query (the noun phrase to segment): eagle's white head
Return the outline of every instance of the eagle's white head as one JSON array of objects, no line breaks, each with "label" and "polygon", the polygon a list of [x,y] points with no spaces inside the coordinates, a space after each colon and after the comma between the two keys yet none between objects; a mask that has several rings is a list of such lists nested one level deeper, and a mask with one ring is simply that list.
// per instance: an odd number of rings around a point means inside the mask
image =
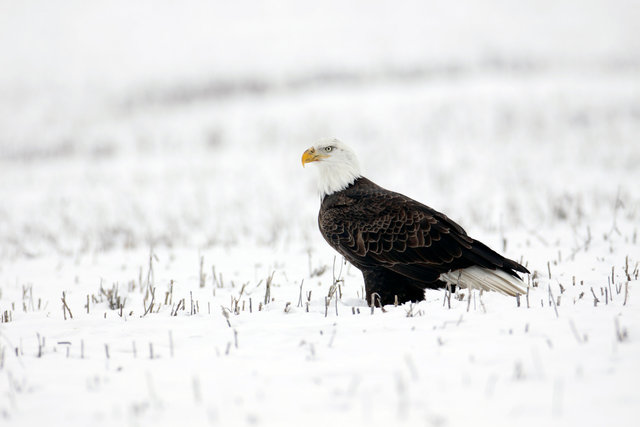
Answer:
[{"label": "eagle's white head", "polygon": [[302,156],[302,166],[308,163],[315,162],[319,173],[318,187],[322,197],[344,189],[354,182],[361,174],[359,164],[356,156],[353,150],[348,146],[335,138],[325,138],[318,141],[316,144],[305,151]]}]

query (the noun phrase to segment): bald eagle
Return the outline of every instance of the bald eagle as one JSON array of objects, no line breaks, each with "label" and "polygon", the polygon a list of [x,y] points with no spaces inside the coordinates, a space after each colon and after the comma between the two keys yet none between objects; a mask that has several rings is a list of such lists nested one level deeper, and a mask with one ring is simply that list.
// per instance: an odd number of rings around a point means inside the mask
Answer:
[{"label": "bald eagle", "polygon": [[318,219],[319,228],[326,242],[362,272],[368,304],[382,305],[424,300],[424,289],[438,289],[446,286],[497,291],[512,296],[525,293],[526,286],[517,273],[530,273],[525,267],[500,255],[479,241],[468,236],[462,227],[443,214],[404,195],[384,189],[361,175],[358,161],[353,150],[337,139],[323,139],[302,154],[302,164],[315,163],[319,171],[319,189],[322,198]]}]

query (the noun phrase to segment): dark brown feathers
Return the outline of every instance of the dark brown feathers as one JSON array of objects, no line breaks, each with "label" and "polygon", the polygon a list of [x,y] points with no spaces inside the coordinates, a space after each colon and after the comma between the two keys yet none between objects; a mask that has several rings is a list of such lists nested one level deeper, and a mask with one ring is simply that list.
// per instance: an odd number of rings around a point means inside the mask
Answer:
[{"label": "dark brown feathers", "polygon": [[525,267],[500,255],[482,243],[469,237],[461,227],[445,215],[406,196],[384,189],[362,176],[347,188],[324,197],[318,219],[320,229],[327,242],[355,266],[362,270],[367,283],[367,277],[384,275],[386,288],[391,282],[423,288],[444,286],[439,279],[440,274],[477,265],[492,270],[498,269],[518,278],[517,272],[529,273]]}]

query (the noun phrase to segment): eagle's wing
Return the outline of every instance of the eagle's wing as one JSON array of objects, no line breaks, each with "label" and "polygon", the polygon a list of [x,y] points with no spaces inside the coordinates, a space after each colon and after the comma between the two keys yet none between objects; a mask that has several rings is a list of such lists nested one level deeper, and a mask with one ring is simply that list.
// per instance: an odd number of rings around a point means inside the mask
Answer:
[{"label": "eagle's wing", "polygon": [[429,283],[439,279],[440,274],[473,266],[502,270],[512,275],[517,276],[513,270],[527,272],[524,267],[503,257],[480,242],[470,238],[460,226],[446,216],[404,195],[382,189],[364,194],[350,195],[350,200],[342,205],[334,206],[321,222],[320,227],[328,241],[349,260],[362,266],[382,266],[417,281]]}]

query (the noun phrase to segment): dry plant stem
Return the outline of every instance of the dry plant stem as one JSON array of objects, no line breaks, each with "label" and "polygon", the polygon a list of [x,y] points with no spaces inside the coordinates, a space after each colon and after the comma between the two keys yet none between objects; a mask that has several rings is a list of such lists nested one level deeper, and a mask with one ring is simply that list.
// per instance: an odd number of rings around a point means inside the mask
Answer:
[{"label": "dry plant stem", "polygon": [[446,301],[447,304],[448,306],[448,309],[451,309],[451,287],[450,283],[447,283],[443,303],[443,307]]},{"label": "dry plant stem", "polygon": [[625,257],[625,266],[624,271],[628,282],[629,281],[631,280],[631,277],[629,273],[629,257],[627,254]]},{"label": "dry plant stem", "polygon": [[616,337],[617,341],[622,343],[623,342],[628,338],[628,336],[626,328],[621,328],[619,322],[619,318],[615,316],[614,321]]},{"label": "dry plant stem", "polygon": [[204,272],[204,256],[201,256],[200,259],[199,281],[199,284],[200,288],[204,288],[205,286],[206,275]]},{"label": "dry plant stem", "polygon": [[590,289],[594,299],[594,307],[596,307],[599,302],[600,302],[598,298],[596,296],[594,291],[592,287]]},{"label": "dry plant stem", "polygon": [[143,317],[145,316],[153,310],[155,298],[155,287],[150,287],[147,293],[151,295],[151,301],[149,305],[150,306],[145,306],[147,298],[145,297],[143,301],[144,312]]},{"label": "dry plant stem", "polygon": [[303,305],[303,289],[304,279],[302,279],[300,284],[299,291],[299,297],[297,305],[297,307],[302,307]]},{"label": "dry plant stem", "polygon": [[264,305],[266,305],[270,302],[271,298],[271,286],[273,278],[275,271],[273,271],[271,275],[268,278],[266,282],[266,286],[264,300]]},{"label": "dry plant stem", "polygon": [[66,299],[66,295],[64,291],[63,290],[62,295],[63,313],[65,321],[67,311],[71,319],[73,319],[73,316],[69,307],[67,304]]},{"label": "dry plant stem", "polygon": [[553,296],[550,285],[549,285],[548,289],[549,295],[550,303],[552,303],[556,317],[559,317],[558,313],[557,308],[556,302]]},{"label": "dry plant stem", "polygon": [[572,331],[578,343],[583,343],[583,341],[578,332],[574,322],[573,320],[570,320],[569,323]]},{"label": "dry plant stem", "polygon": [[38,352],[37,356],[38,358],[42,357],[43,351],[45,344],[45,338],[40,336],[40,335],[41,334],[37,333],[38,348]]}]

